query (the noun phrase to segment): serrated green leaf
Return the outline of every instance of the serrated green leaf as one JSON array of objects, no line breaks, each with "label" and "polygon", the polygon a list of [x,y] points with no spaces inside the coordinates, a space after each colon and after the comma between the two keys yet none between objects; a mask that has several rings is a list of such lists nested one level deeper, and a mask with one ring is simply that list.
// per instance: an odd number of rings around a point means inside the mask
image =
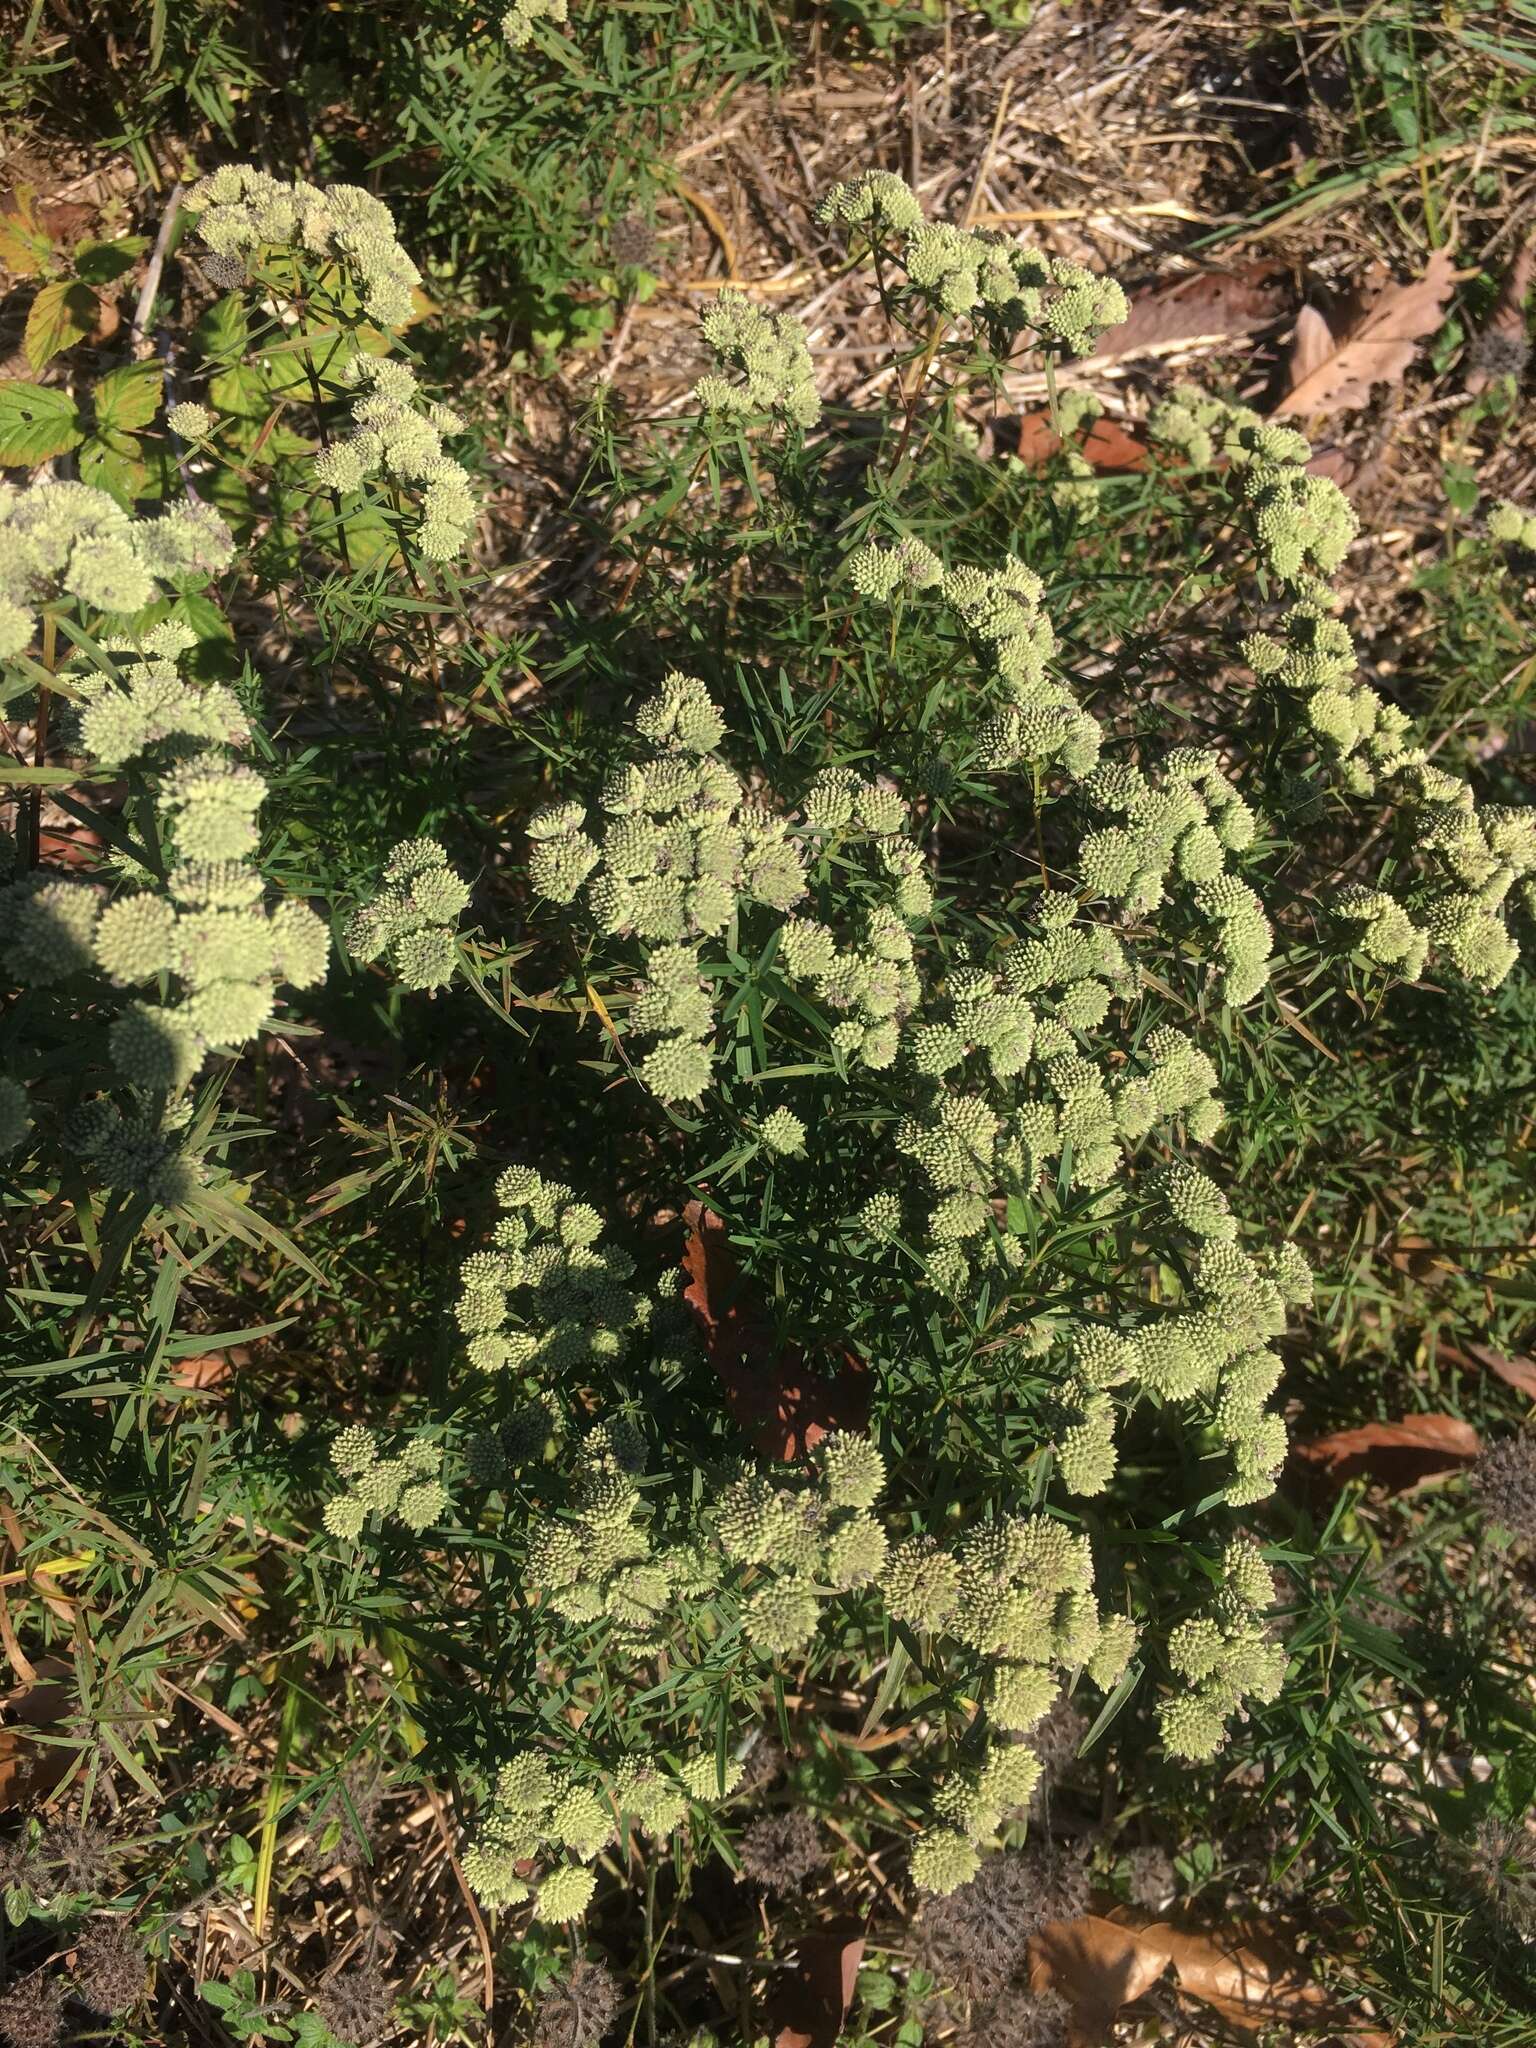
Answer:
[{"label": "serrated green leaf", "polygon": [[163,390],[163,371],[160,363],[144,362],[121,367],[107,374],[94,389],[93,400],[98,429],[128,430],[145,426],[153,419],[160,406]]},{"label": "serrated green leaf", "polygon": [[80,281],[64,279],[42,285],[27,316],[23,346],[29,365],[38,372],[56,355],[93,332],[100,315],[100,303],[94,291]]},{"label": "serrated green leaf", "polygon": [[81,481],[105,492],[125,511],[132,511],[137,499],[143,495],[147,477],[146,465],[139,458],[140,442],[131,434],[114,432],[107,435],[92,436],[82,444],[78,458]]},{"label": "serrated green leaf", "polygon": [[78,278],[91,286],[101,286],[115,282],[133,268],[135,262],[148,246],[148,238],[143,236],[128,236],[109,241],[92,241],[79,245],[72,251],[71,260]]},{"label": "serrated green leaf", "polygon": [[193,340],[208,359],[233,361],[243,356],[249,345],[249,330],[243,294],[231,293],[216,301],[203,315],[194,329]]},{"label": "serrated green leaf", "polygon": [[0,383],[0,467],[32,467],[74,448],[85,439],[86,428],[73,399],[65,392],[18,380]]}]

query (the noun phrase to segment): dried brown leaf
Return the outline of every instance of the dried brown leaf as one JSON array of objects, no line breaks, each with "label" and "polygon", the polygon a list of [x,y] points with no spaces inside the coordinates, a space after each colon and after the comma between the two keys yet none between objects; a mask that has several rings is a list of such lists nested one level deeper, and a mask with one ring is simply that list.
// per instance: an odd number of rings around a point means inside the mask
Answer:
[{"label": "dried brown leaf", "polygon": [[1047,1923],[1030,1941],[1030,1989],[1036,1993],[1054,1988],[1072,2007],[1075,2048],[1087,2048],[1106,2039],[1115,2015],[1125,2005],[1142,1997],[1166,1973],[1172,1954],[1161,1925],[1138,1929],[1093,1914],[1072,1920]]},{"label": "dried brown leaf", "polygon": [[1423,275],[1406,283],[1387,284],[1374,298],[1362,317],[1340,336],[1330,336],[1334,344],[1327,356],[1318,356],[1321,340],[1315,324],[1298,321],[1288,390],[1274,409],[1277,415],[1306,416],[1330,413],[1365,404],[1375,384],[1400,380],[1413,358],[1418,342],[1438,329],[1457,276],[1452,251],[1442,248],[1432,253]]},{"label": "dried brown leaf", "polygon": [[[1097,419],[1081,440],[1073,444],[1098,473],[1122,473],[1144,469],[1149,455],[1146,443],[1111,419]],[[1062,444],[1045,410],[1019,416],[1017,442],[1007,450],[1029,467],[1043,467],[1060,449]]]},{"label": "dried brown leaf", "polygon": [[1479,1366],[1489,1371],[1506,1384],[1536,1400],[1536,1360],[1523,1355],[1508,1355],[1486,1345],[1470,1342],[1461,1347],[1441,1344],[1440,1353],[1458,1363]]},{"label": "dried brown leaf", "polygon": [[1275,263],[1255,262],[1234,270],[1205,271],[1134,295],[1127,319],[1105,332],[1090,361],[1101,363],[1204,340],[1220,340],[1252,334],[1282,319],[1288,307],[1285,270]]},{"label": "dried brown leaf", "polygon": [[836,1428],[862,1429],[868,1422],[870,1395],[868,1366],[849,1349],[839,1352],[830,1377],[817,1372],[797,1346],[777,1346],[767,1323],[743,1295],[743,1280],[722,1220],[696,1200],[684,1209],[686,1232],[683,1265],[689,1279],[683,1297],[699,1323],[711,1364],[721,1381],[732,1417],[766,1456],[778,1461],[800,1460],[824,1436]]},{"label": "dried brown leaf", "polygon": [[820,1932],[801,1938],[794,1970],[779,1987],[773,2000],[774,2048],[834,2048],[842,2033],[844,2020],[852,2002],[866,1941],[861,1926]]},{"label": "dried brown leaf", "polygon": [[1402,1420],[1373,1422],[1293,1445],[1292,1456],[1299,1466],[1336,1487],[1353,1478],[1363,1478],[1393,1493],[1412,1492],[1427,1483],[1463,1469],[1478,1457],[1482,1446],[1476,1430],[1458,1416],[1436,1413],[1411,1416]]}]

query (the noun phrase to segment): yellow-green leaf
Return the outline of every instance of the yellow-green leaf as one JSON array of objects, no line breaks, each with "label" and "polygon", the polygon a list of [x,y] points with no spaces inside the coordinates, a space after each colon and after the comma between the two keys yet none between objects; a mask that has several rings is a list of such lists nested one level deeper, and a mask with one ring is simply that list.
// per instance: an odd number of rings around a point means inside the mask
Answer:
[{"label": "yellow-green leaf", "polygon": [[78,446],[85,437],[85,425],[69,393],[18,380],[0,381],[0,467],[32,467]]},{"label": "yellow-green leaf", "polygon": [[128,430],[145,426],[152,420],[161,403],[164,372],[158,363],[144,362],[117,368],[101,379],[92,396],[99,429]]},{"label": "yellow-green leaf", "polygon": [[12,211],[0,216],[0,265],[16,278],[28,278],[41,275],[48,268],[54,252],[54,243],[35,212],[35,194],[31,188],[23,187],[15,194]]},{"label": "yellow-green leaf", "polygon": [[140,444],[133,435],[114,430],[110,437],[95,435],[82,444],[78,458],[81,481],[108,494],[126,511],[133,511],[136,500],[144,494],[148,471],[139,455]]},{"label": "yellow-green leaf", "polygon": [[96,326],[100,309],[96,294],[84,284],[73,280],[56,280],[41,286],[30,310],[24,334],[24,351],[33,370],[41,370],[57,353],[89,335]]}]

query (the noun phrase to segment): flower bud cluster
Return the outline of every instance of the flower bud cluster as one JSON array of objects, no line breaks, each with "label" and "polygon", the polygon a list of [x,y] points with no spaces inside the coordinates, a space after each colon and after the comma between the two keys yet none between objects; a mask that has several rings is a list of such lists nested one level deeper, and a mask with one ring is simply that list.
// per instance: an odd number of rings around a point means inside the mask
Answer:
[{"label": "flower bud cluster", "polygon": [[502,16],[500,22],[501,33],[508,46],[514,50],[523,50],[532,38],[535,25],[540,19],[562,26],[568,19],[568,0],[515,0]]},{"label": "flower bud cluster", "polygon": [[502,1213],[493,1233],[493,1249],[474,1252],[463,1264],[455,1317],[466,1338],[469,1362],[481,1370],[548,1378],[585,1361],[612,1363],[622,1357],[634,1332],[649,1322],[654,1306],[649,1297],[629,1288],[634,1261],[618,1248],[600,1246],[603,1219],[567,1185],[546,1180],[532,1168],[513,1166],[498,1176],[495,1193]]},{"label": "flower bud cluster", "polygon": [[[894,1144],[922,1168],[931,1203],[910,1241],[925,1244],[928,1282],[951,1297],[970,1283],[975,1268],[1013,1269],[1024,1259],[1023,1245],[1002,1220],[1010,1201],[1030,1201],[1046,1168],[1054,1163],[1064,1188],[1104,1188],[1122,1172],[1124,1146],[1137,1146],[1162,1122],[1181,1116],[1193,1141],[1209,1142],[1223,1121],[1211,1063],[1179,1031],[1160,1027],[1114,1068],[1082,1051],[1081,1039],[1105,1023],[1113,1003],[1135,995],[1135,978],[1120,940],[1104,926],[1075,926],[1075,900],[1061,893],[1044,899],[1038,935],[1004,949],[996,969],[969,964],[952,970],[943,992],[922,1006],[907,1034],[916,1101],[895,1129]],[[886,1188],[866,1203],[859,1222],[876,1239],[900,1234],[901,1198]]]},{"label": "flower bud cluster", "polygon": [[1269,1344],[1284,1331],[1287,1308],[1311,1301],[1312,1277],[1304,1256],[1289,1242],[1270,1255],[1251,1257],[1230,1240],[1235,1227],[1219,1188],[1187,1167],[1174,1167],[1162,1175],[1162,1188],[1182,1225],[1203,1242],[1189,1303],[1149,1317],[1129,1331],[1079,1321],[1066,1330],[1067,1364],[1057,1392],[1061,1424],[1055,1441],[1056,1467],[1069,1493],[1088,1497],[1103,1491],[1117,1468],[1115,1390],[1152,1395],[1160,1402],[1195,1406],[1233,1471],[1222,1496],[1232,1507],[1251,1504],[1270,1495],[1289,1446],[1282,1418],[1266,1406],[1281,1381],[1282,1363]]},{"label": "flower bud cluster", "polygon": [[[1302,435],[1184,388],[1148,422],[1154,435],[1201,461],[1225,460],[1259,560],[1292,599],[1272,631],[1255,632],[1243,641],[1243,657],[1263,686],[1295,712],[1352,797],[1381,796],[1402,804],[1413,878],[1391,890],[1350,883],[1327,905],[1347,941],[1367,960],[1408,980],[1417,980],[1436,951],[1471,983],[1489,991],[1501,985],[1518,956],[1505,907],[1515,891],[1536,912],[1536,812],[1498,807],[1479,810],[1464,780],[1435,766],[1408,716],[1360,678],[1353,637],[1336,614],[1338,599],[1327,580],[1337,570],[1358,527],[1352,510],[1333,482],[1306,473],[1312,450]],[[1243,899],[1234,933],[1257,971],[1260,910]],[[1519,541],[1525,519],[1514,506],[1499,506],[1489,520],[1490,537]]]},{"label": "flower bud cluster", "polygon": [[1508,498],[1498,502],[1488,515],[1487,529],[1490,539],[1508,548],[1528,554],[1536,554],[1536,515],[1525,511]]},{"label": "flower bud cluster", "polygon": [[755,1471],[747,1471],[725,1489],[714,1511],[714,1542],[729,1564],[749,1569],[752,1575],[742,1611],[742,1628],[749,1644],[769,1658],[793,1654],[809,1642],[820,1622],[824,1598],[872,1584],[887,1561],[887,1537],[883,1525],[870,1511],[886,1483],[884,1459],[867,1436],[839,1430],[823,1438],[814,1451],[819,1473],[813,1483],[779,1487]]},{"label": "flower bud cluster", "polygon": [[712,1749],[685,1749],[674,1761],[654,1751],[622,1759],[610,1774],[591,1764],[560,1762],[542,1750],[522,1749],[500,1767],[473,1840],[463,1854],[464,1875],[481,1903],[494,1909],[533,1900],[533,1918],[548,1922],[576,1920],[586,1911],[596,1887],[596,1872],[590,1866],[623,1825],[662,1842],[686,1822],[691,1805],[710,1805],[734,1791],[741,1780],[741,1765],[727,1758],[723,1774]]},{"label": "flower bud cluster", "polygon": [[658,1040],[639,1066],[640,1080],[664,1101],[699,1101],[710,1081],[715,1017],[696,942],[725,935],[745,903],[784,912],[805,893],[804,857],[782,816],[748,798],[736,773],[715,753],[725,722],[700,681],[674,672],[636,714],[635,730],[651,749],[650,758],[615,771],[602,790],[602,839],[588,835],[586,809],[575,801],[550,805],[530,819],[529,879],[544,898],[565,905],[580,896],[597,930],[607,936],[633,936],[642,942],[644,980],[629,1009],[629,1030]]},{"label": "flower bud cluster", "polygon": [[[1089,1539],[1042,1513],[977,1527],[951,1549],[927,1534],[912,1535],[893,1549],[879,1583],[887,1611],[896,1621],[949,1642],[934,1645],[941,1665],[967,1650],[979,1663],[987,1696],[986,1721],[993,1732],[1026,1734],[1043,1720],[1060,1693],[1059,1671],[1085,1668],[1095,1683],[1107,1689],[1118,1681],[1136,1647],[1136,1630],[1124,1616],[1101,1615],[1093,1596],[1093,1565]],[[1039,1778],[1039,1757],[1027,1745],[998,1740],[993,1734],[980,1764],[957,1771],[938,1788],[932,1824],[919,1839],[912,1861],[913,1878],[923,1890],[947,1893],[976,1873],[981,1839],[994,1834],[1008,1812],[1026,1805]]]},{"label": "flower bud cluster", "polygon": [[[739,294],[724,292],[700,316],[701,333],[715,356],[720,370],[698,381],[693,395],[704,413],[723,419],[748,419],[768,412],[801,429],[816,425],[821,410],[805,328],[791,316],[765,314]],[[744,381],[736,383],[722,372],[738,370]]]},{"label": "flower bud cluster", "polygon": [[1079,861],[1086,889],[1120,903],[1135,914],[1146,914],[1164,902],[1171,874],[1190,887],[1197,911],[1215,927],[1215,954],[1222,970],[1221,995],[1236,1007],[1249,1002],[1267,982],[1274,934],[1256,892],[1226,870],[1227,854],[1251,847],[1258,827],[1254,813],[1226,778],[1212,749],[1181,748],[1168,754],[1156,782],[1129,764],[1102,764],[1084,782],[1083,795],[1093,807],[1123,821],[1088,833],[1081,842]]},{"label": "flower bud cluster", "polygon": [[411,320],[420,273],[399,243],[390,209],[363,188],[343,183],[322,187],[300,180],[286,183],[248,165],[224,165],[196,183],[187,194],[188,209],[197,216],[196,232],[209,253],[204,264],[211,279],[223,289],[238,289],[259,273],[269,251],[309,259],[316,273],[330,263],[340,270],[367,316],[383,327],[397,330]]},{"label": "flower bud cluster", "polygon": [[1222,1555],[1220,1586],[1203,1608],[1172,1631],[1168,1641],[1168,1662],[1187,1687],[1160,1703],[1157,1711],[1163,1742],[1169,1756],[1194,1762],[1208,1762],[1225,1742],[1228,1722],[1249,1697],[1266,1704],[1279,1696],[1288,1662],[1283,1646],[1269,1633],[1264,1616],[1274,1599],[1273,1579],[1256,1544],[1239,1535],[1228,1543]]},{"label": "flower bud cluster", "polygon": [[789,982],[803,986],[835,1018],[828,1037],[836,1057],[879,1072],[891,1067],[898,1055],[902,1030],[922,994],[911,924],[930,915],[934,899],[921,851],[908,836],[910,811],[895,789],[884,783],[863,780],[845,767],[820,770],[802,799],[807,842],[825,852],[834,846],[851,875],[858,856],[869,899],[858,914],[856,939],[844,944],[830,925],[801,915],[786,920],[780,930],[776,965]]},{"label": "flower bud cluster", "polygon": [[405,988],[433,991],[450,983],[457,963],[456,921],[469,900],[470,888],[448,863],[446,850],[434,839],[418,839],[397,843],[386,860],[381,891],[356,910],[346,928],[346,944],[355,957],[366,962],[383,956]]},{"label": "flower bud cluster", "polygon": [[1105,331],[1128,318],[1128,304],[1120,285],[1077,264],[1016,245],[997,233],[925,221],[920,204],[908,186],[892,173],[872,169],[829,190],[816,211],[821,223],[858,230],[886,268],[901,266],[907,282],[896,287],[896,296],[914,301],[946,320],[967,317],[1005,352],[1026,329],[1037,347],[1059,353],[1088,355]]},{"label": "flower bud cluster", "polygon": [[64,1148],[73,1159],[89,1161],[103,1185],[120,1188],[158,1207],[172,1208],[192,1200],[203,1181],[203,1170],[195,1157],[184,1149],[176,1130],[156,1127],[142,1116],[124,1116],[113,1103],[98,1097],[79,1106],[64,1123]]},{"label": "flower bud cluster", "polygon": [[638,1651],[658,1644],[680,1598],[695,1598],[712,1590],[691,1550],[653,1547],[631,1449],[623,1432],[598,1423],[580,1445],[567,1514],[545,1516],[532,1525],[525,1582],[533,1596],[545,1595],[554,1611],[575,1624],[606,1623],[615,1646]]},{"label": "flower bud cluster", "polygon": [[181,987],[175,998],[155,1004],[135,998],[110,1024],[110,1061],[123,1082],[152,1096],[176,1096],[215,1048],[239,1048],[263,1028],[279,981],[303,989],[323,979],[330,947],[325,924],[295,898],[266,910],[260,873],[247,864],[258,843],[256,818],[267,789],[262,778],[233,755],[249,737],[247,720],[232,691],[185,680],[176,663],[194,639],[188,628],[167,621],[131,642],[108,642],[112,651],[142,655],[109,675],[93,668],[66,671],[78,708],[80,749],[106,768],[134,765],[152,778],[163,850],[174,855],[164,884],[136,866],[137,877],[155,885],[120,893],[104,906],[94,885],[37,870],[0,891],[0,935],[9,940],[12,970],[26,985],[47,986],[75,975],[95,974],[121,990],[174,979]]},{"label": "flower bud cluster", "polygon": [[348,1483],[347,1490],[328,1501],[323,1516],[325,1529],[346,1543],[356,1544],[371,1517],[396,1522],[415,1536],[443,1518],[451,1501],[441,1477],[442,1449],[424,1437],[411,1439],[397,1456],[383,1458],[374,1432],[359,1424],[342,1429],[330,1447],[331,1464]]},{"label": "flower bud cluster", "polygon": [[1087,775],[1098,759],[1103,733],[1098,723],[1078,705],[1067,687],[1048,672],[1057,645],[1054,629],[1042,603],[1044,587],[1040,577],[1011,555],[995,572],[968,566],[945,571],[923,543],[910,540],[888,549],[871,542],[849,557],[850,576],[861,594],[889,604],[900,594],[930,590],[968,637],[1004,704],[980,723],[977,736],[981,759],[987,767],[1000,770],[1024,763],[1038,769],[1057,762],[1073,777]]},{"label": "flower bud cluster", "polygon": [[443,450],[443,437],[464,432],[464,420],[447,405],[424,401],[416,375],[404,362],[359,353],[345,363],[343,381],[362,392],[352,406],[352,432],[322,450],[313,459],[313,473],[320,486],[341,493],[353,492],[380,476],[392,485],[419,489],[420,522],[415,541],[427,558],[446,561],[464,550],[473,528],[477,508],[467,469]]},{"label": "flower bud cluster", "polygon": [[202,504],[181,503],[152,518],[134,518],[104,492],[76,482],[37,482],[21,488],[0,482],[0,659],[23,652],[34,636],[38,606],[53,599],[72,598],[89,611],[117,615],[136,614],[158,598],[164,582],[215,574],[228,566],[234,554],[233,536],[217,513]]}]

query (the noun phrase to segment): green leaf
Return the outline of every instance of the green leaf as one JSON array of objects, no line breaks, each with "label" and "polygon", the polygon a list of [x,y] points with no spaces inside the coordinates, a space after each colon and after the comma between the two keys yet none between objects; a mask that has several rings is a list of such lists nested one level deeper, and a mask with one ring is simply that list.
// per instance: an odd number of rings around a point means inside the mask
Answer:
[{"label": "green leaf", "polygon": [[0,383],[0,467],[32,467],[78,446],[85,438],[86,429],[73,399],[65,392],[17,380]]},{"label": "green leaf", "polygon": [[234,361],[243,356],[249,345],[249,331],[243,294],[231,293],[216,301],[203,315],[194,329],[193,340],[209,359]]},{"label": "green leaf", "polygon": [[1469,513],[1474,509],[1480,493],[1476,472],[1464,464],[1451,462],[1445,465],[1443,472],[1443,487],[1448,501],[1457,512]]},{"label": "green leaf", "polygon": [[0,757],[0,788],[15,786],[46,787],[72,785],[83,780],[81,770],[23,763]]},{"label": "green leaf", "polygon": [[55,355],[92,333],[100,316],[100,302],[89,286],[74,280],[56,280],[41,287],[28,314],[24,336],[24,352],[33,370],[40,371]]},{"label": "green leaf", "polygon": [[147,236],[128,236],[110,241],[92,241],[77,246],[72,253],[72,260],[77,276],[87,284],[101,286],[114,282],[132,269],[137,259],[149,245]]},{"label": "green leaf", "polygon": [[93,436],[82,445],[79,458],[81,481],[107,493],[123,510],[131,512],[137,499],[143,495],[147,474],[145,465],[139,458],[139,443],[133,435],[114,433],[109,436]]},{"label": "green leaf", "polygon": [[124,430],[143,427],[153,419],[160,406],[163,389],[163,369],[157,362],[143,362],[122,367],[111,372],[94,388],[93,401],[98,428]]}]

